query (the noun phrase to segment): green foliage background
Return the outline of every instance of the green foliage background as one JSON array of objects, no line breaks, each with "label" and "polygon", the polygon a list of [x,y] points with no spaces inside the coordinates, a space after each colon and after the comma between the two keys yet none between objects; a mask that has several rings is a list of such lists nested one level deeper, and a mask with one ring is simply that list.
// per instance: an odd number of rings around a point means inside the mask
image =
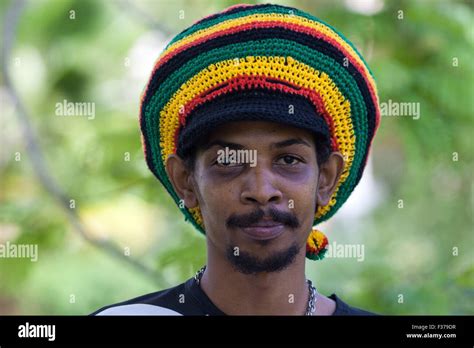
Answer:
[{"label": "green foliage background", "polygon": [[[27,2],[19,22],[12,55],[6,64],[39,138],[50,173],[76,204],[76,208],[93,237],[114,242],[123,250],[158,273],[161,277],[153,277],[85,242],[71,226],[64,211],[37,180],[13,104],[1,76],[0,242],[39,244],[39,260],[0,258],[0,314],[87,314],[103,306],[168,287],[188,279],[205,261],[205,239],[194,231],[146,167],[142,153],[137,119],[140,96],[147,80],[133,74],[141,68],[150,73],[155,56],[142,61],[139,54],[150,54],[146,42],[162,41],[177,33],[202,17],[237,3],[233,1],[97,1],[39,0]],[[384,117],[373,147],[372,158],[374,177],[384,193],[377,207],[353,226],[336,217],[324,230],[331,240],[340,243],[364,243],[365,262],[336,258],[307,264],[307,273],[326,296],[334,292],[352,305],[386,314],[474,314],[473,209],[473,95],[474,77],[473,46],[474,40],[473,1],[384,1],[382,10],[371,16],[350,11],[343,1],[288,1],[275,2],[306,10],[334,26],[357,45],[367,59],[376,78],[381,100],[420,102],[421,119]],[[57,117],[54,104],[64,100],[96,102],[96,119]],[[1,18],[5,17],[10,1],[1,1],[0,6]],[[15,161],[16,152],[21,153],[21,161]],[[128,151],[131,161],[123,160]],[[71,9],[76,19],[70,19]]]}]

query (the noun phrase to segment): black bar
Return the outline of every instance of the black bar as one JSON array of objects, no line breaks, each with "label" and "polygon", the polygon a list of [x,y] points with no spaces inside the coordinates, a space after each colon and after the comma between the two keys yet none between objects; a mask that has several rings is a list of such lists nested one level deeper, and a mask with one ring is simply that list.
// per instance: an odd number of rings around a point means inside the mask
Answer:
[{"label": "black bar", "polygon": [[[73,344],[88,346],[95,345],[117,345],[124,344],[136,347],[154,343],[165,344],[212,344],[240,343],[269,344],[279,343],[294,346],[298,344],[313,346],[320,344],[390,344],[394,345],[407,344],[427,346],[447,345],[451,347],[458,346],[473,346],[474,341],[473,330],[473,316],[369,316],[347,317],[160,317],[152,316],[128,317],[52,316],[2,316],[0,320],[0,348],[7,348],[17,346],[63,346]],[[39,329],[30,325],[55,325],[54,340],[49,341],[47,337],[19,337],[20,328],[23,334],[35,334]],[[455,337],[433,338],[435,334],[455,334]],[[426,337],[410,338],[406,334],[419,334]],[[48,337],[47,330],[43,328],[43,335]]]}]

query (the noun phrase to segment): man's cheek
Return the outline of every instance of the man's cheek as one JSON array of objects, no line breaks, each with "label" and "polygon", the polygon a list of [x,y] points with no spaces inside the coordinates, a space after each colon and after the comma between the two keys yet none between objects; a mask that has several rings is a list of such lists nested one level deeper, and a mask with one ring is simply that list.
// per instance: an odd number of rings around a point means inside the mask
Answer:
[{"label": "man's cheek", "polygon": [[316,190],[309,190],[305,192],[304,193],[300,198],[301,201],[299,205],[295,205],[295,207],[300,207],[298,213],[301,217],[301,221],[308,220],[314,220],[314,216],[317,210],[317,205]]},{"label": "man's cheek", "polygon": [[205,203],[204,208],[206,212],[213,220],[221,218],[225,216],[225,207],[228,207],[230,203],[226,197],[222,192],[216,190],[212,190],[206,189],[202,194],[202,199]]},{"label": "man's cheek", "polygon": [[289,192],[287,197],[289,203],[293,202],[294,209],[304,209],[310,207],[316,203],[317,195],[316,187],[313,185],[305,185],[307,186],[302,185],[296,189]]}]

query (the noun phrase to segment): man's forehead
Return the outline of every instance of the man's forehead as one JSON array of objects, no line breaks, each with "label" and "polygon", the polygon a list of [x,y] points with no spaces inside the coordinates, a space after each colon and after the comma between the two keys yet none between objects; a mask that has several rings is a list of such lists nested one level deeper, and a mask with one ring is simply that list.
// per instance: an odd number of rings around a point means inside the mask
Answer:
[{"label": "man's forehead", "polygon": [[313,134],[307,130],[283,124],[273,122],[253,121],[243,121],[239,122],[230,122],[220,126],[213,130],[209,135],[206,142],[206,148],[215,145],[219,145],[224,146],[224,143],[242,144],[246,142],[257,142],[261,144],[266,143],[270,146],[275,147],[281,147],[296,144],[300,144],[308,146],[314,145]]},{"label": "man's forehead", "polygon": [[[297,137],[292,137],[284,140],[278,141],[271,141],[265,142],[258,139],[259,146],[265,146],[266,144],[269,149],[278,149],[283,148],[294,145],[300,145],[305,146],[309,148],[313,148],[313,143]],[[202,148],[203,151],[216,147],[236,149],[243,149],[248,147],[248,144],[245,143],[245,141],[239,143],[227,141],[219,139],[215,139],[207,142]]]}]

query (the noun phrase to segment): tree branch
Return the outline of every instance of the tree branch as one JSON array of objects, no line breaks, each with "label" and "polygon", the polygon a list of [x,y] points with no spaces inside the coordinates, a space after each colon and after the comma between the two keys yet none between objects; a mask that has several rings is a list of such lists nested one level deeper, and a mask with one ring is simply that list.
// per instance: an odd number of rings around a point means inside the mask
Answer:
[{"label": "tree branch", "polygon": [[3,46],[1,52],[1,70],[3,74],[6,88],[12,99],[26,143],[26,149],[30,156],[33,168],[40,182],[47,192],[52,195],[62,209],[66,214],[69,222],[77,233],[85,240],[91,244],[117,259],[130,265],[138,271],[151,278],[153,282],[160,286],[167,285],[162,276],[152,269],[131,257],[125,256],[120,247],[109,241],[94,239],[84,226],[77,209],[71,209],[68,196],[61,188],[49,172],[38,140],[34,130],[31,124],[29,115],[14,86],[9,74],[8,67],[12,48],[15,38],[17,25],[21,14],[26,4],[25,0],[13,0],[5,15],[3,35]]}]

